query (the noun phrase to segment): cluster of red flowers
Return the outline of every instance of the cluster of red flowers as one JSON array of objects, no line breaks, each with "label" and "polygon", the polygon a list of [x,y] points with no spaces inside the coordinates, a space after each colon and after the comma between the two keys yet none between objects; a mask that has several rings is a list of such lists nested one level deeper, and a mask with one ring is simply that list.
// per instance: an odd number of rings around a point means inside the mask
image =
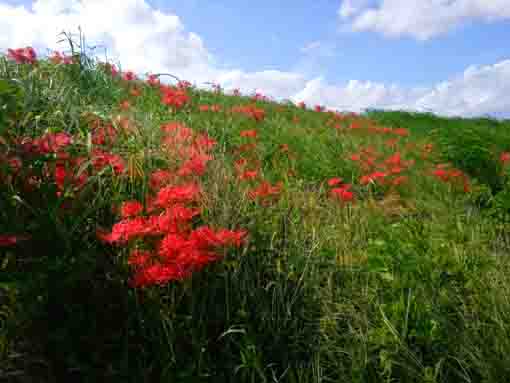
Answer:
[{"label": "cluster of red flowers", "polygon": [[161,101],[162,103],[171,107],[175,109],[175,110],[180,109],[186,105],[190,100],[190,98],[186,91],[186,86],[173,87],[164,85],[160,85],[161,97]]},{"label": "cluster of red flowers", "polygon": [[260,101],[268,101],[270,100],[269,97],[266,96],[258,92],[253,95],[251,99],[255,102]]},{"label": "cluster of red flowers", "polygon": [[74,63],[74,59],[73,56],[69,56],[65,55],[61,52],[55,51],[51,57],[50,56],[50,61],[54,64],[58,65],[59,64],[69,65]]},{"label": "cluster of red flowers", "polygon": [[139,201],[125,201],[120,208],[120,221],[114,225],[110,233],[98,232],[99,237],[105,242],[129,246],[132,249],[128,261],[135,271],[130,285],[137,287],[166,283],[173,280],[182,280],[220,257],[219,248],[231,246],[240,247],[247,232],[222,229],[214,229],[208,226],[195,228],[192,221],[202,213],[199,205],[203,195],[203,190],[195,180],[185,181],[186,177],[196,177],[204,174],[206,162],[212,159],[210,151],[216,142],[205,134],[197,134],[182,123],[174,122],[162,125],[163,143],[172,157],[181,163],[175,172],[158,169],[150,175],[150,188],[155,194],[147,199],[145,208]]},{"label": "cluster of red flowers", "polygon": [[250,191],[248,193],[249,198],[262,200],[263,202],[268,203],[272,199],[279,196],[283,188],[283,184],[281,181],[274,185],[272,185],[266,181],[261,181],[257,187]]},{"label": "cluster of red flowers", "polygon": [[[371,120],[351,114],[343,114],[335,112],[330,112],[331,117],[326,122],[326,126],[331,126],[338,131],[349,131],[353,132],[357,131],[364,132],[371,134],[376,134],[391,135],[399,137],[405,137],[409,135],[409,131],[404,128],[393,128],[376,126]],[[347,129],[343,130],[345,126]]]},{"label": "cluster of red flowers", "polygon": [[133,81],[137,79],[137,78],[136,74],[132,71],[127,71],[122,74],[122,79],[126,81]]},{"label": "cluster of red flowers", "polygon": [[244,106],[240,106],[232,107],[231,109],[231,113],[236,113],[243,114],[248,117],[253,119],[256,121],[260,121],[264,120],[265,116],[265,110],[261,108],[258,108],[254,105],[246,105]]},{"label": "cluster of red flowers", "polygon": [[207,112],[209,111],[214,112],[220,112],[221,110],[221,106],[216,104],[212,105],[201,105],[198,107],[200,112]]},{"label": "cluster of red flowers", "polygon": [[23,64],[27,63],[30,64],[34,64],[37,60],[37,56],[35,50],[31,47],[25,47],[27,48],[8,49],[7,59],[8,58],[12,60],[19,64]]},{"label": "cluster of red flowers", "polygon": [[387,184],[397,186],[407,182],[409,177],[401,174],[402,173],[410,168],[414,164],[414,160],[403,161],[403,160],[400,152],[396,152],[387,158],[385,159],[381,159],[381,155],[375,151],[376,150],[372,147],[363,148],[358,154],[350,155],[350,159],[357,162],[362,170],[367,173],[359,178],[360,185],[375,184],[383,185]]},{"label": "cluster of red flowers", "polygon": [[24,241],[30,239],[30,236],[26,235],[11,235],[3,234],[1,235],[0,236],[0,247],[10,247],[15,245],[22,241]]},{"label": "cluster of red flowers", "polygon": [[330,196],[334,199],[341,201],[342,203],[353,202],[355,197],[353,192],[350,190],[352,186],[351,184],[344,184],[341,178],[336,177],[328,180],[328,185],[333,188],[330,191]]},{"label": "cluster of red flowers", "polygon": [[150,74],[147,79],[146,81],[148,85],[153,86],[158,86],[160,85],[160,81],[158,76],[154,74]]},{"label": "cluster of red flowers", "polygon": [[194,175],[195,176],[202,176],[205,172],[207,163],[213,158],[209,151],[216,145],[216,141],[212,139],[205,133],[199,134],[195,134],[193,130],[181,123],[174,122],[163,125],[160,130],[164,133],[162,143],[172,157],[179,160],[181,164],[176,173],[177,175],[182,177]]},{"label": "cluster of red flowers", "polygon": [[510,163],[510,152],[502,152],[500,156],[500,161],[503,166],[504,166]]},{"label": "cluster of red flowers", "polygon": [[111,124],[103,124],[101,120],[97,118],[93,124],[91,134],[91,138],[92,144],[97,145],[107,146],[112,145],[115,141],[117,137],[117,132]]},{"label": "cluster of red flowers", "polygon": [[452,167],[448,164],[437,164],[435,168],[431,172],[433,176],[444,183],[448,183],[454,185],[462,185],[463,189],[466,193],[470,191],[469,177],[460,170]]}]

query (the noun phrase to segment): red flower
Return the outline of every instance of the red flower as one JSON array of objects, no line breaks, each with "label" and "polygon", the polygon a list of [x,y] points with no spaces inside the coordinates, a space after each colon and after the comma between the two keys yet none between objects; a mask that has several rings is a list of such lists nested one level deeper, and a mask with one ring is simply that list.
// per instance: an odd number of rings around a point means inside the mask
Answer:
[{"label": "red flower", "polygon": [[129,109],[131,106],[128,100],[125,100],[120,103],[120,109],[125,110],[129,110]]},{"label": "red flower", "polygon": [[33,144],[37,148],[36,150],[40,153],[46,154],[49,153],[54,153],[72,144],[73,141],[72,136],[64,132],[60,132],[58,133],[47,133],[38,139],[34,140]]},{"label": "red flower", "polygon": [[505,165],[510,162],[510,152],[502,152],[500,156],[500,162],[503,164],[501,165]]},{"label": "red flower", "polygon": [[26,235],[7,235],[3,234],[5,235],[0,235],[0,247],[7,247],[16,245],[18,242],[23,241],[30,239],[30,236]]},{"label": "red flower", "polygon": [[156,205],[164,208],[169,207],[177,203],[186,203],[191,202],[198,201],[201,191],[200,187],[197,184],[191,183],[185,185],[179,186],[167,186],[161,189],[158,193],[156,199]]},{"label": "red flower", "polygon": [[154,189],[158,189],[167,184],[174,178],[174,174],[167,170],[160,170],[162,169],[154,171],[151,175],[149,183],[151,188]]},{"label": "red flower", "polygon": [[334,178],[332,178],[328,180],[328,185],[331,186],[335,186],[340,184],[344,181],[340,178],[336,177]]},{"label": "red flower", "polygon": [[142,92],[140,88],[137,88],[135,87],[130,90],[130,95],[134,96],[132,97],[137,97],[141,95]]},{"label": "red flower", "polygon": [[342,187],[332,189],[330,193],[332,197],[338,199],[342,202],[352,202],[354,199],[354,194],[351,190],[350,192],[351,185],[347,183],[347,185],[340,186]]},{"label": "red flower", "polygon": [[253,129],[254,130],[244,130],[240,132],[240,136],[243,137],[256,138],[257,136],[257,131]]},{"label": "red flower", "polygon": [[258,187],[248,193],[248,195],[251,199],[262,198],[272,197],[277,196],[280,194],[283,187],[283,183],[281,182],[273,186],[267,181],[262,181]]},{"label": "red flower", "polygon": [[132,201],[127,201],[123,202],[120,209],[122,218],[126,218],[140,215],[141,214],[143,210],[143,205],[139,202],[134,200]]},{"label": "red flower", "polygon": [[211,156],[204,154],[196,154],[191,158],[184,163],[179,169],[177,174],[180,176],[187,176],[192,175],[201,176],[205,173],[206,167],[207,162],[213,158]]},{"label": "red flower", "polygon": [[376,183],[378,182],[383,183],[384,179],[387,175],[387,173],[383,172],[376,171],[368,175],[365,175],[360,178],[360,184],[365,185],[369,183]]},{"label": "red flower", "polygon": [[147,83],[151,86],[158,86],[160,83],[159,77],[157,75],[151,74],[148,76]]},{"label": "red flower", "polygon": [[132,71],[128,71],[124,73],[122,77],[125,81],[131,81],[136,79],[136,75]]},{"label": "red flower", "polygon": [[142,267],[147,265],[153,256],[151,252],[146,250],[138,250],[136,249],[131,252],[129,257],[128,260],[128,264],[132,266],[138,267]]},{"label": "red flower", "polygon": [[31,47],[25,47],[27,48],[9,49],[8,50],[7,58],[14,60],[17,64],[22,64],[26,63],[33,64],[37,61],[37,58],[35,50]]},{"label": "red flower", "polygon": [[246,170],[240,174],[239,177],[240,180],[251,180],[255,179],[258,175],[258,171],[256,170]]}]

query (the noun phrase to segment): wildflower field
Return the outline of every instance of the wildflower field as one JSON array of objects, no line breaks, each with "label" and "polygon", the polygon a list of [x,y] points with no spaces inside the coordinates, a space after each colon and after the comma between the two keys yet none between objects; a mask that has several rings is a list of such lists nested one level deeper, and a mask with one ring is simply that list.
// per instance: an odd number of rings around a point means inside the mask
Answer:
[{"label": "wildflower field", "polygon": [[32,48],[9,49],[0,61],[0,381],[19,382],[510,382],[510,122],[487,119],[440,118],[430,114],[370,111],[361,115],[328,111],[322,106],[276,102],[263,95],[223,91],[218,85],[207,91],[164,74],[142,76],[77,52],[39,57]]}]

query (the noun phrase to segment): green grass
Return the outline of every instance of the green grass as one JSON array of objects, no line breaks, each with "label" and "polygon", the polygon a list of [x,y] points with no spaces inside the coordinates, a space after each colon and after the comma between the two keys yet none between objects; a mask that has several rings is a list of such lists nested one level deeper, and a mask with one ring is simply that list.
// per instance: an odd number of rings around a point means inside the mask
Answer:
[{"label": "green grass", "polygon": [[[300,109],[294,105],[260,101],[192,88],[186,90],[191,101],[176,111],[162,104],[158,90],[140,81],[128,82],[112,76],[85,55],[77,55],[81,64],[56,65],[42,59],[34,66],[0,59],[0,233],[31,236],[13,246],[0,247],[0,379],[16,382],[37,381],[200,382],[501,382],[510,380],[510,219],[509,169],[499,159],[500,153],[510,151],[510,123],[486,119],[447,119],[428,114],[372,111],[361,117],[342,117]],[[149,176],[156,168],[173,169],[180,161],[161,146],[160,125],[178,121],[217,140],[205,175],[197,178],[204,190],[201,215],[193,224],[247,230],[250,236],[242,247],[226,251],[224,258],[182,281],[135,289],[127,284],[132,274],[125,247],[106,245],[96,237],[97,228],[110,229],[119,218],[112,208],[129,199],[146,200]],[[87,158],[78,172],[89,172],[91,151],[91,114],[114,126],[119,135],[109,151],[124,158],[129,173],[119,176],[109,167],[91,174],[80,192],[67,187],[61,196],[47,168],[55,165],[55,155],[29,155],[15,139],[65,131],[73,137],[73,143],[67,150],[71,156]],[[408,182],[398,186],[359,183],[365,173],[350,156],[370,147],[378,154],[379,165],[398,150],[401,154]],[[234,162],[239,159],[238,147],[254,140],[240,136],[240,131],[257,129],[255,150],[241,154],[253,168],[258,163],[259,176],[273,184],[283,182],[279,197],[266,205],[250,199],[247,192],[257,185],[254,181],[237,181]],[[441,182],[430,173],[440,163],[450,163],[469,179],[469,192],[464,192],[462,184]],[[352,184],[356,202],[343,204],[329,197],[328,179],[335,177]],[[233,107],[251,104],[266,111],[264,119],[259,122],[238,113],[226,113]],[[408,136],[374,132],[369,126],[407,128]],[[16,156],[23,160],[19,173],[14,173],[6,161]],[[221,105],[221,112],[199,112],[199,105]],[[128,119],[132,130],[123,132],[118,116]],[[39,177],[40,185],[32,189],[26,185],[31,176]],[[137,97],[128,94],[134,83],[143,92]],[[128,110],[121,110],[118,104],[127,99],[132,103]],[[429,143],[433,148],[426,156],[423,148]],[[361,129],[348,128],[354,121]]]}]

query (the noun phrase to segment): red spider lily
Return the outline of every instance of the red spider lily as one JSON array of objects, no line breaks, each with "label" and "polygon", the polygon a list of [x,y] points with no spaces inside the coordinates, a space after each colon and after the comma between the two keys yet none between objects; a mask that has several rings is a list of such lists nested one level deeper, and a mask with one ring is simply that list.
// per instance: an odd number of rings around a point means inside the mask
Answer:
[{"label": "red spider lily", "polygon": [[131,81],[136,80],[137,77],[136,77],[135,73],[131,71],[126,71],[128,72],[124,72],[122,76],[122,79],[126,81]]},{"label": "red spider lily", "polygon": [[187,89],[191,87],[193,85],[189,82],[184,80],[185,81],[179,81],[177,85],[178,88],[181,89]]},{"label": "red spider lily", "polygon": [[142,93],[141,89],[136,87],[133,87],[130,91],[130,95],[134,97],[137,97],[141,95]]},{"label": "red spider lily", "polygon": [[111,64],[113,65],[110,65],[110,73],[112,77],[116,77],[119,73],[119,72],[115,65]]},{"label": "red spider lily", "polygon": [[253,119],[256,121],[261,121],[265,118],[265,113],[264,109],[258,108],[256,106],[252,105],[248,105],[246,106],[238,106],[231,108],[231,112],[234,113],[238,113],[243,114],[248,117]]},{"label": "red spider lily", "polygon": [[15,174],[16,174],[21,170],[23,165],[22,160],[18,157],[12,157],[8,159],[7,158],[7,163],[11,171]]},{"label": "red spider lily", "polygon": [[155,264],[138,270],[130,282],[131,287],[138,288],[154,285],[161,285],[173,280],[180,280],[184,279],[190,275],[190,272],[186,273],[174,265]]},{"label": "red spider lily", "polygon": [[452,184],[456,184],[463,183],[463,189],[466,193],[470,191],[469,179],[461,170],[453,168],[448,169],[449,164],[436,164],[436,169],[432,170],[432,175],[436,177],[439,180],[443,182]]},{"label": "red spider lily", "polygon": [[177,203],[186,203],[198,201],[201,194],[201,189],[197,184],[193,183],[177,186],[167,186],[161,189],[158,193],[156,197],[156,205],[163,208],[172,206]]},{"label": "red spider lily", "polygon": [[335,177],[328,180],[328,185],[331,186],[335,186],[339,185],[343,182],[342,178]]},{"label": "red spider lily", "polygon": [[182,177],[191,175],[200,176],[204,175],[206,168],[206,164],[214,157],[204,154],[199,153],[194,155],[183,164],[178,171],[177,174]]},{"label": "red spider lily", "polygon": [[268,181],[262,181],[258,187],[248,193],[249,198],[254,199],[260,198],[262,199],[270,197],[278,196],[281,192],[283,188],[283,183],[281,182],[273,186]]},{"label": "red spider lily", "polygon": [[9,235],[3,234],[1,235],[0,236],[0,247],[8,247],[13,246],[22,241],[25,241],[30,239],[31,237],[28,235]]},{"label": "red spider lily", "polygon": [[129,101],[127,100],[125,100],[121,102],[119,106],[120,106],[120,109],[126,111],[130,109],[131,105]]},{"label": "red spider lily", "polygon": [[500,161],[503,166],[504,166],[508,163],[510,163],[510,152],[502,152],[500,156]]},{"label": "red spider lily", "polygon": [[150,175],[149,186],[154,190],[161,188],[161,187],[166,185],[172,181],[174,179],[175,175],[169,171],[167,170],[162,170],[160,169],[155,171]]},{"label": "red spider lily", "polygon": [[127,201],[123,202],[120,208],[121,217],[126,218],[140,215],[143,211],[143,205],[139,202],[135,200],[131,201]]},{"label": "red spider lily", "polygon": [[400,138],[391,138],[385,141],[385,146],[386,146],[393,149],[394,148],[397,146],[399,139]]},{"label": "red spider lily", "polygon": [[384,179],[388,174],[384,172],[381,172],[377,171],[370,174],[362,176],[359,181],[361,185],[366,185],[370,183],[380,183],[380,184],[384,183]]},{"label": "red spider lily", "polygon": [[217,112],[221,111],[221,106],[219,105],[200,105],[199,108],[200,111],[203,112],[211,111],[212,112]]},{"label": "red spider lily", "polygon": [[350,189],[352,185],[348,184],[347,184],[340,187],[331,189],[330,193],[331,197],[339,200],[342,202],[350,202],[354,201],[354,194],[353,192],[348,189]]},{"label": "red spider lily", "polygon": [[256,138],[257,136],[257,131],[253,129],[254,130],[244,130],[240,132],[240,136],[243,137]]},{"label": "red spider lily", "polygon": [[31,47],[25,47],[27,48],[8,49],[7,58],[13,60],[18,64],[23,64],[27,63],[30,64],[34,64],[37,60],[37,56],[35,50]]},{"label": "red spider lily", "polygon": [[160,88],[162,96],[161,97],[161,102],[164,104],[174,108],[179,109],[183,107],[188,103],[190,99],[185,90],[185,88],[179,89],[166,86],[161,86]]},{"label": "red spider lily", "polygon": [[116,141],[117,133],[111,124],[106,126],[100,126],[93,129],[91,137],[91,140],[94,145],[101,145],[112,144]]},{"label": "red spider lily", "polygon": [[56,50],[50,58],[50,60],[52,63],[57,65],[63,63],[64,65],[68,65],[73,64],[73,57],[64,55],[57,51]]},{"label": "red spider lily", "polygon": [[247,232],[243,230],[235,231],[225,229],[215,230],[207,226],[203,226],[194,230],[190,235],[190,240],[199,248],[205,249],[224,246],[230,246],[241,247]]},{"label": "red spider lily", "polygon": [[385,160],[385,164],[386,164],[389,166],[401,166],[402,164],[401,154],[398,151],[391,156]]},{"label": "red spider lily", "polygon": [[128,264],[135,267],[142,267],[147,265],[154,256],[150,251],[144,250],[140,250],[136,249],[132,251],[131,252],[128,259]]},{"label": "red spider lily", "polygon": [[96,171],[100,171],[106,167],[111,166],[115,174],[120,175],[125,171],[125,166],[124,161],[118,154],[107,153],[97,149],[93,150],[91,160],[92,158],[92,165]]},{"label": "red spider lily", "polygon": [[147,82],[148,85],[153,86],[158,86],[160,85],[160,81],[158,76],[154,74],[150,74],[148,77]]},{"label": "red spider lily", "polygon": [[258,176],[258,171],[256,170],[245,170],[237,177],[241,180],[252,180],[257,178]]},{"label": "red spider lily", "polygon": [[403,128],[393,129],[393,134],[404,137],[405,136],[409,136],[409,131],[407,129]]},{"label": "red spider lily", "polygon": [[58,151],[63,149],[72,144],[73,141],[72,136],[64,132],[58,133],[47,133],[41,137],[34,140],[28,139],[25,143],[25,151],[30,152],[42,154],[54,153]]},{"label": "red spider lily", "polygon": [[212,149],[217,143],[218,142],[207,135],[209,134],[204,133],[196,136],[195,140],[195,144],[201,149],[208,151]]},{"label": "red spider lily", "polygon": [[58,190],[57,194],[59,197],[65,189],[65,185],[71,185],[76,192],[83,187],[86,183],[88,179],[88,173],[83,170],[79,176],[75,174],[78,168],[84,160],[83,158],[79,161],[71,161],[66,164],[62,163],[58,163],[55,165],[54,178]]}]

